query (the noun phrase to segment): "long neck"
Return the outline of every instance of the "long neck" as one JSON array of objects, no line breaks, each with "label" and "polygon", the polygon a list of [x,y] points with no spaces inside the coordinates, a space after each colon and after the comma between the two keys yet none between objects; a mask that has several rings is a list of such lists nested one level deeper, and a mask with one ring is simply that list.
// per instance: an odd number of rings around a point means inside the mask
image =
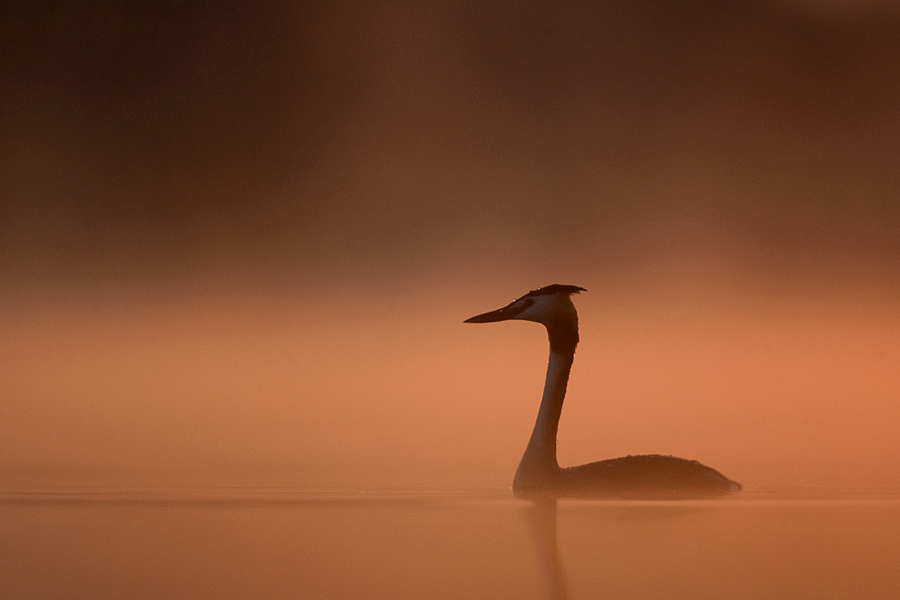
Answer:
[{"label": "long neck", "polygon": [[559,470],[556,451],[558,426],[578,338],[577,322],[572,326],[562,328],[548,326],[551,347],[542,399],[535,425],[525,452],[518,467],[513,487],[543,487],[552,482]]}]

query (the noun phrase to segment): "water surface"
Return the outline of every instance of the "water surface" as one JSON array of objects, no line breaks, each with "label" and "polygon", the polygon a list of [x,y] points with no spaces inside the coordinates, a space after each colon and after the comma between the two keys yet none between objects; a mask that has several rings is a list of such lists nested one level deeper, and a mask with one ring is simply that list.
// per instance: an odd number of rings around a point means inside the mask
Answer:
[{"label": "water surface", "polygon": [[515,498],[508,489],[474,490],[382,490],[304,491],[270,488],[132,488],[15,491],[0,493],[0,597],[23,599],[64,598],[207,598],[228,599],[261,598],[694,598],[900,598],[900,493],[885,491],[749,491],[723,500],[678,502],[567,500],[537,502]]}]

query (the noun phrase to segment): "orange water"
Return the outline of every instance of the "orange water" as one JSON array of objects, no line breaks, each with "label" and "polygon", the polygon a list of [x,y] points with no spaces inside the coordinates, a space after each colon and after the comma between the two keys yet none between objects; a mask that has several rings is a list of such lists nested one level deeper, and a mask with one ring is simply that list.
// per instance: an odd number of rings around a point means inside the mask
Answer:
[{"label": "orange water", "polygon": [[569,500],[540,504],[514,498],[507,489],[469,490],[308,491],[266,488],[115,488],[17,491],[0,494],[0,596],[22,600],[52,598],[132,599],[353,598],[691,598],[771,599],[776,598],[900,598],[900,492],[750,491],[720,501],[632,502]]}]

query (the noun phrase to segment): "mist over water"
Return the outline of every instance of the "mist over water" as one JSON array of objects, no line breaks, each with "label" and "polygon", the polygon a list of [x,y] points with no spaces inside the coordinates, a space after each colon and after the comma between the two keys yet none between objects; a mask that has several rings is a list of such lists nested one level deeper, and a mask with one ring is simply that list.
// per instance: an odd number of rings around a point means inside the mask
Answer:
[{"label": "mist over water", "polygon": [[[419,486],[508,486],[536,414],[546,363],[546,334],[535,324],[462,325],[461,318],[505,303],[509,297],[444,289],[409,294],[400,302],[365,296],[297,302],[231,298],[164,306],[153,304],[30,306],[4,320],[3,419],[16,425],[1,441],[4,468],[17,472],[92,474],[124,482],[161,481],[293,485],[309,488]],[[624,303],[600,290],[578,295],[582,335],[559,433],[561,465],[572,465],[632,453],[663,453],[700,459],[753,488],[793,485],[834,488],[892,487],[900,455],[894,430],[898,420],[896,363],[900,352],[890,308],[870,300],[767,302],[693,294]]]},{"label": "mist over water", "polygon": [[1,440],[0,462],[10,469],[118,468],[288,470],[301,485],[506,482],[526,438],[539,395],[546,349],[537,328],[461,326],[462,319],[551,281],[589,288],[578,300],[583,335],[560,433],[563,463],[638,452],[663,452],[702,458],[748,483],[888,484],[897,465],[896,409],[898,226],[900,15],[891,3],[765,3],[746,8],[714,3],[687,7],[650,3],[622,7],[495,2],[481,5],[393,3],[378,9],[344,2],[309,10],[276,3],[152,6],[125,3],[107,8],[20,4],[4,8],[4,76],[12,93],[4,97],[0,252],[4,417],[18,426]]},{"label": "mist over water", "polygon": [[560,436],[563,461],[647,451],[686,454],[726,466],[741,480],[887,482],[896,464],[896,345],[900,153],[900,14],[892,3],[764,3],[740,8],[721,2],[677,7],[654,2],[618,7],[540,2],[364,6],[350,2],[307,9],[276,3],[189,3],[100,7],[24,3],[4,8],[4,88],[0,169],[0,249],[5,417],[20,425],[2,440],[4,465],[241,465],[284,464],[302,481],[505,481],[526,438],[540,389],[545,349],[541,332],[515,326],[472,329],[459,321],[552,281],[581,285],[582,339]]}]

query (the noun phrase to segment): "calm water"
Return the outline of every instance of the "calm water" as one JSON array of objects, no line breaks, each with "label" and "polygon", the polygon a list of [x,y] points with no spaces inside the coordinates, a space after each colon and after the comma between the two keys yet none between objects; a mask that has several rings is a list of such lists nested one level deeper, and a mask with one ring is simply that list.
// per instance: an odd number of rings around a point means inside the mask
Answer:
[{"label": "calm water", "polygon": [[116,489],[0,493],[0,597],[13,599],[76,598],[104,599],[415,598],[491,598],[844,599],[900,598],[900,493],[751,491],[724,500],[687,502],[629,502],[578,500],[538,503],[514,498],[508,490],[451,491],[307,492],[283,489]]}]

